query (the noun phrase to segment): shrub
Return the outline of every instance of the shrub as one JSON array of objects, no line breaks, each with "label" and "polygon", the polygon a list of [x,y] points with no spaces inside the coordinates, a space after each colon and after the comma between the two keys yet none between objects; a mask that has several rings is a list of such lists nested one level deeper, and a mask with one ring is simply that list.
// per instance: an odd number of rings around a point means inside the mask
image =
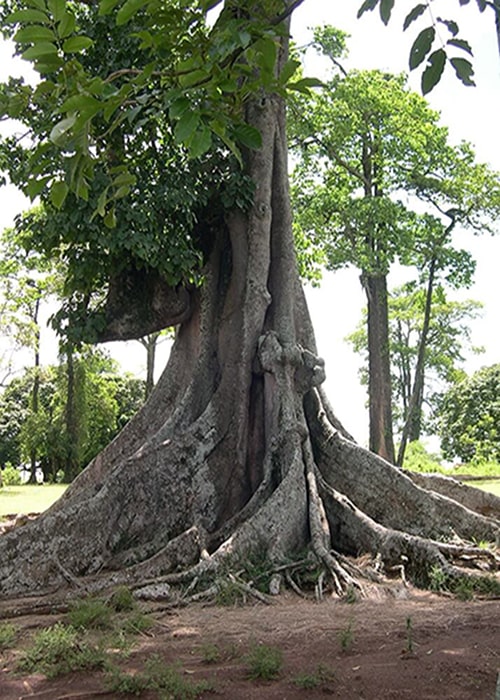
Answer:
[{"label": "shrub", "polygon": [[44,629],[36,634],[32,645],[21,658],[18,664],[18,670],[30,672],[40,672],[51,678],[74,671],[93,668],[102,668],[105,664],[105,655],[103,651],[95,648],[79,638],[76,628],[58,623],[52,627]]},{"label": "shrub", "polygon": [[15,637],[16,633],[15,629],[12,625],[5,623],[0,623],[0,651],[9,647],[13,644]]},{"label": "shrub", "polygon": [[277,677],[282,667],[283,659],[281,650],[277,648],[264,645],[259,645],[255,644],[245,658],[249,676],[252,679],[272,680]]},{"label": "shrub", "polygon": [[75,602],[68,614],[68,619],[72,627],[86,629],[107,629],[111,627],[112,610],[104,601],[96,599],[89,598],[81,600]]},{"label": "shrub", "polygon": [[427,473],[448,473],[441,464],[439,455],[428,452],[422,443],[418,441],[413,441],[408,444],[403,465],[405,469],[416,472]]},{"label": "shrub", "polygon": [[2,482],[4,486],[8,486],[12,485],[14,486],[21,485],[21,477],[19,471],[8,463],[2,472]]}]

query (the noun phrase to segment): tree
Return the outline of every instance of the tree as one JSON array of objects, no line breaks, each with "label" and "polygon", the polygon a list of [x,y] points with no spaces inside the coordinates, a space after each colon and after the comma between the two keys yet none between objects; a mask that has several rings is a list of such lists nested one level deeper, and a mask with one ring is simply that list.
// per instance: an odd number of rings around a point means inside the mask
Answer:
[{"label": "tree", "polygon": [[[16,15],[9,21],[24,22],[16,41],[30,43],[28,50],[45,77],[50,70],[50,103],[62,116],[53,135],[66,150],[66,159],[51,155],[54,162],[76,168],[64,181],[51,174],[50,192],[55,205],[69,188],[79,189],[111,154],[115,129],[133,132],[137,115],[153,128],[159,119],[163,130],[153,129],[154,141],[174,130],[170,155],[183,163],[190,149],[192,170],[200,168],[208,186],[213,184],[213,200],[196,209],[190,240],[202,264],[190,275],[161,276],[169,259],[140,267],[142,287],[131,284],[122,291],[127,300],[126,317],[100,318],[128,335],[159,318],[140,311],[160,308],[164,327],[173,324],[169,313],[175,313],[179,328],[166,370],[142,410],[74,482],[60,501],[38,520],[0,538],[0,586],[3,594],[43,589],[85,576],[90,590],[123,582],[136,586],[159,575],[164,583],[199,581],[222,565],[256,550],[276,562],[309,545],[330,574],[333,589],[340,593],[346,585],[361,586],[360,573],[343,554],[367,550],[391,567],[407,556],[407,574],[424,585],[432,566],[441,566],[446,576],[462,576],[457,557],[464,549],[435,539],[452,529],[464,538],[494,539],[499,533],[498,521],[414,485],[410,478],[348,439],[319,386],[324,376],[296,267],[288,192],[284,97],[286,90],[308,86],[293,76],[297,63],[287,58],[287,19],[297,2],[263,1],[226,4],[214,25],[205,22],[208,3],[168,3],[163,14],[155,3],[121,4],[117,11],[118,43],[135,37],[142,45],[142,59],[105,78],[89,74],[78,57],[66,56],[73,49],[91,52],[95,6],[84,7],[91,18],[80,35],[67,34],[72,9],[48,21],[49,36],[31,15]],[[220,171],[203,171],[203,149],[223,153],[236,176],[217,188]],[[114,170],[103,200],[104,224],[111,221],[117,176]],[[135,229],[137,249],[128,250],[133,260],[139,260],[141,229]],[[136,307],[135,290],[151,295],[147,304]],[[45,134],[51,131],[48,106],[42,98]],[[47,142],[40,132],[34,135],[34,154]],[[490,553],[464,547],[489,561]],[[87,246],[99,257],[99,245],[92,240]],[[111,41],[99,41],[99,50],[111,49]],[[42,47],[41,35],[55,39]]]},{"label": "tree", "polygon": [[[13,380],[0,395],[0,464],[10,463],[18,467],[35,450],[39,464],[47,480],[52,480],[64,473],[64,481],[72,481],[88,462],[106,447],[143,404],[144,396],[144,382],[119,373],[116,363],[101,352],[86,348],[83,352],[73,354],[71,358],[73,376],[72,380],[65,361],[57,366],[41,367],[36,371],[39,395],[39,409],[35,414],[31,410],[31,399],[36,372],[32,367]],[[70,391],[76,393],[76,400],[72,400],[73,423],[68,425],[67,417]]]},{"label": "tree", "polygon": [[[458,366],[464,361],[464,348],[470,346],[471,336],[468,321],[477,317],[482,306],[479,302],[468,300],[462,302],[448,300],[444,287],[438,286],[434,291],[423,368],[423,375],[408,442],[419,440],[425,427],[423,408],[425,403],[433,414],[439,390],[442,394],[442,387],[455,383],[462,372]],[[420,349],[425,319],[426,291],[415,282],[409,282],[389,293],[389,324],[391,367],[393,391],[393,413],[400,431],[407,422],[409,407],[415,383],[415,372]],[[366,321],[365,317],[359,324],[357,330],[347,338],[356,352],[367,356]],[[367,383],[366,362],[362,372],[362,380]]]},{"label": "tree", "polygon": [[[36,422],[39,409],[40,373],[40,342],[41,338],[40,311],[42,302],[55,293],[58,283],[57,264],[45,259],[30,248],[28,239],[23,230],[19,234],[16,229],[6,229],[1,237],[2,257],[0,261],[1,291],[4,299],[1,326],[4,333],[12,337],[17,348],[29,348],[33,354],[33,380],[29,414],[27,418],[28,422]],[[29,456],[31,475],[31,480],[35,482],[35,468],[38,457],[35,440]],[[35,220],[39,215],[39,211],[34,211],[32,215]]]},{"label": "tree", "polygon": [[466,462],[500,461],[500,433],[499,429],[500,419],[500,364],[484,367],[470,377],[465,377],[458,381],[443,395],[438,409],[436,422],[444,456],[449,459],[456,457]]},{"label": "tree", "polygon": [[[397,260],[407,265],[415,265],[427,276],[429,301],[439,275],[459,275],[464,284],[471,271],[471,264],[464,252],[452,250],[451,235],[456,223],[477,230],[488,230],[497,217],[500,207],[498,175],[474,160],[474,155],[468,143],[453,148],[448,142],[447,128],[439,125],[439,115],[429,107],[424,99],[407,88],[405,76],[391,76],[376,70],[335,74],[327,88],[316,95],[311,106],[299,104],[294,111],[294,134],[295,152],[300,159],[294,174],[294,201],[296,208],[296,226],[302,238],[310,238],[312,246],[322,248],[329,270],[352,264],[359,269],[361,282],[367,296],[368,380],[370,431],[369,448],[390,461],[395,461],[392,424],[387,279],[392,264]],[[336,31],[327,27],[316,32],[316,45],[336,63],[344,44]],[[433,206],[434,213],[419,214],[420,201]],[[414,402],[418,403],[422,373],[418,368]],[[426,335],[422,334],[422,353],[425,349]]]}]

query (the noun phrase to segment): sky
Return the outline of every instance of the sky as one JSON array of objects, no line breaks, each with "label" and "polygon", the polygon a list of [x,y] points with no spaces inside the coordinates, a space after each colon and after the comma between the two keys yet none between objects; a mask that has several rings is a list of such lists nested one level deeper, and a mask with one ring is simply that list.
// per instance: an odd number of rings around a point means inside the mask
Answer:
[{"label": "sky", "polygon": [[[432,6],[434,15],[457,20],[461,29],[459,36],[467,39],[473,48],[477,87],[473,88],[463,86],[448,67],[438,87],[428,97],[431,106],[442,113],[442,123],[448,126],[453,141],[467,140],[473,144],[479,159],[500,171],[500,140],[497,135],[500,110],[500,61],[491,13],[479,14],[475,3],[462,7],[449,0],[433,0]],[[357,270],[350,269],[325,274],[320,288],[306,287],[306,293],[315,329],[319,353],[326,361],[326,390],[340,419],[359,442],[366,444],[368,431],[365,388],[360,386],[358,372],[360,360],[343,340],[357,325],[365,302]],[[344,64],[346,68],[377,68],[396,73],[407,72],[409,50],[416,33],[426,24],[416,24],[403,33],[401,29],[405,14],[414,6],[415,1],[399,0],[388,28],[382,24],[377,11],[365,13],[361,19],[355,18],[361,0],[306,0],[295,12],[292,24],[292,33],[297,44],[306,44],[311,38],[311,27],[321,24],[332,24],[350,33],[349,58]],[[462,297],[477,299],[485,304],[482,318],[472,324],[474,345],[485,346],[486,352],[481,356],[470,356],[464,368],[469,372],[500,361],[500,277],[498,271],[500,256],[500,238],[473,237],[468,234],[462,235],[459,244],[471,250],[477,262],[476,283]],[[105,345],[124,368],[139,375],[145,371],[145,352],[137,342]],[[2,229],[11,224],[13,217],[29,204],[13,187],[0,188],[0,225]],[[21,68],[12,61],[9,46],[0,42],[0,80],[12,72],[26,71],[24,63]],[[306,68],[307,75],[322,76],[326,64],[309,53]],[[54,361],[56,343],[45,333],[42,348],[42,362]],[[165,344],[160,350],[157,365],[159,371],[164,364],[168,350]],[[410,86],[419,92],[419,74],[410,76]],[[394,286],[401,282],[393,279]]]}]

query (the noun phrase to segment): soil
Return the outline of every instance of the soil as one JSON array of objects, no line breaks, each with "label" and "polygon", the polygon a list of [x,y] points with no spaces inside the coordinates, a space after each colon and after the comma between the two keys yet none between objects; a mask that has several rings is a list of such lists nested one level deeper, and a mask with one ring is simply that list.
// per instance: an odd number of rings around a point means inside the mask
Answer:
[{"label": "soil", "polygon": [[[500,600],[462,601],[401,587],[393,589],[392,595],[348,604],[331,598],[318,602],[287,594],[277,597],[273,605],[258,603],[229,608],[196,604],[180,609],[163,609],[157,604],[149,604],[155,620],[154,628],[139,637],[133,652],[120,664],[125,671],[138,672],[146,660],[157,654],[168,664],[179,664],[186,679],[196,682],[206,678],[212,682],[213,690],[198,697],[225,700],[245,699],[288,700],[326,698],[389,700],[394,699],[498,700],[500,696]],[[7,700],[34,698],[41,700],[85,700],[93,698],[125,698],[129,696],[107,690],[102,672],[76,673],[50,680],[40,675],[14,676],[12,672],[19,651],[8,650],[2,654],[0,666],[0,699]],[[273,681],[251,680],[244,657],[255,644],[263,644],[282,650],[283,663],[279,676]],[[37,615],[14,617],[9,621],[19,629],[18,638],[26,641],[35,628],[54,624],[62,615]],[[0,603],[0,620],[16,607],[16,600]],[[139,696],[147,700],[159,697],[148,690]],[[208,662],[217,646],[218,659]]]}]

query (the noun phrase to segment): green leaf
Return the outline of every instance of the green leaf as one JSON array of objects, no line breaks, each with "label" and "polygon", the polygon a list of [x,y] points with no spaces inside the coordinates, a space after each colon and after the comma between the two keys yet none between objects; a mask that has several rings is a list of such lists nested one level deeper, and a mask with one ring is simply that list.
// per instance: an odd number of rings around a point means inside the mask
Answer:
[{"label": "green leaf", "polygon": [[209,76],[209,73],[204,69],[198,69],[190,72],[184,75],[180,75],[179,81],[180,85],[184,87],[189,87],[205,82]]},{"label": "green leaf", "polygon": [[46,13],[40,10],[34,9],[23,9],[12,13],[5,19],[5,24],[28,23],[36,23],[45,24],[50,22],[50,19]]},{"label": "green leaf", "polygon": [[279,78],[280,84],[285,85],[301,66],[300,61],[293,59],[289,59],[285,64],[282,69]]},{"label": "green leaf", "polygon": [[124,171],[119,173],[113,181],[113,185],[117,187],[125,185],[130,186],[135,185],[137,180],[136,176],[128,171]]},{"label": "green leaf", "polygon": [[181,97],[172,103],[169,109],[169,115],[170,119],[174,120],[179,118],[190,108],[191,104],[191,100],[185,97]]},{"label": "green leaf", "polygon": [[367,11],[372,10],[376,7],[379,1],[380,0],[365,0],[361,6],[358,11],[357,16],[359,18]]},{"label": "green leaf", "polygon": [[116,18],[116,22],[118,26],[122,25],[126,23],[143,7],[147,4],[147,0],[126,0],[125,4],[121,7],[117,14]]},{"label": "green leaf", "polygon": [[64,102],[61,106],[58,111],[62,113],[67,112],[79,111],[84,112],[92,112],[101,108],[101,102],[92,96],[85,94],[78,94],[72,96],[66,100]]},{"label": "green leaf", "polygon": [[233,133],[234,139],[238,142],[247,147],[256,150],[262,146],[262,137],[260,132],[255,128],[247,124],[240,124],[235,126]]},{"label": "green leaf", "polygon": [[444,69],[446,61],[446,52],[442,49],[438,49],[429,56],[428,61],[428,65],[422,74],[421,85],[423,95],[428,94],[433,89],[440,79]]},{"label": "green leaf", "polygon": [[39,62],[34,63],[33,68],[38,72],[42,74],[46,74],[51,73],[56,71],[64,65],[63,60],[58,56],[50,55],[41,57]]},{"label": "green leaf", "polygon": [[459,29],[458,25],[455,21],[451,20],[445,20],[441,18],[439,18],[436,20],[445,25],[452,35],[455,36],[458,34]]},{"label": "green leaf", "polygon": [[295,90],[307,95],[311,94],[310,93],[310,88],[317,87],[324,87],[324,83],[322,83],[319,79],[312,77],[307,77],[292,83],[289,82],[286,88]]},{"label": "green leaf", "polygon": [[471,79],[474,74],[474,70],[472,64],[467,59],[459,58],[451,58],[450,61],[454,68],[457,76],[466,86],[474,86],[475,82]]},{"label": "green leaf", "polygon": [[48,42],[56,41],[56,36],[54,32],[47,27],[35,25],[31,25],[19,29],[14,36],[14,41],[21,43],[34,43],[42,41],[50,41]]},{"label": "green leaf", "polygon": [[110,229],[114,229],[116,226],[116,217],[115,210],[111,209],[104,217],[103,221],[106,227]]},{"label": "green leaf", "polygon": [[99,7],[99,14],[100,16],[108,14],[117,6],[123,2],[123,0],[101,0]]},{"label": "green leaf", "polygon": [[198,125],[200,120],[200,116],[199,112],[194,111],[186,113],[181,117],[176,126],[174,132],[174,138],[177,143],[186,143],[190,137],[191,137]]},{"label": "green leaf", "polygon": [[35,60],[41,57],[46,57],[53,54],[57,59],[57,52],[58,50],[55,44],[48,42],[39,42],[22,53],[22,58],[26,60]]},{"label": "green leaf", "polygon": [[212,136],[210,130],[204,125],[203,125],[194,132],[189,144],[189,154],[191,158],[196,158],[202,155],[209,150],[212,144]]},{"label": "green leaf", "polygon": [[27,0],[26,4],[30,7],[38,9],[44,12],[46,12],[46,5],[45,0]]},{"label": "green leaf", "polygon": [[50,192],[50,198],[52,203],[57,209],[61,209],[63,205],[69,190],[68,186],[65,182],[61,181],[57,181],[52,184]]},{"label": "green leaf", "polygon": [[88,37],[84,36],[77,36],[67,39],[63,44],[63,52],[67,54],[72,53],[78,53],[88,48],[94,44],[93,40]]},{"label": "green leaf", "polygon": [[387,25],[390,19],[391,13],[394,6],[394,0],[381,0],[379,9],[381,18],[384,24]]},{"label": "green leaf", "polygon": [[463,50],[470,54],[472,57],[473,53],[473,52],[471,47],[467,41],[459,39],[451,39],[447,41],[447,44],[450,45],[454,46]]},{"label": "green leaf", "polygon": [[51,13],[53,18],[56,23],[61,20],[66,10],[66,0],[47,0],[47,4],[48,8]]},{"label": "green leaf", "polygon": [[62,145],[65,141],[73,126],[76,120],[76,114],[66,118],[57,123],[52,129],[49,137],[52,142],[57,145]]},{"label": "green leaf", "polygon": [[200,0],[200,5],[203,11],[207,12],[208,11],[214,8],[223,1],[221,0]]},{"label": "green leaf", "polygon": [[435,37],[435,31],[434,27],[428,27],[420,32],[412,46],[410,53],[409,64],[410,70],[412,70],[419,66],[430,51]]},{"label": "green leaf", "polygon": [[63,39],[67,37],[75,31],[76,21],[74,15],[68,12],[66,12],[61,19],[58,26],[58,33],[59,37]]},{"label": "green leaf", "polygon": [[404,21],[403,28],[404,31],[409,27],[412,22],[416,20],[419,16],[423,14],[427,8],[427,5],[423,4],[418,4],[409,12]]},{"label": "green leaf", "polygon": [[52,176],[45,176],[38,179],[32,179],[27,182],[26,187],[26,192],[31,200],[35,199],[44,189],[47,184],[52,178]]},{"label": "green leaf", "polygon": [[106,213],[106,205],[108,200],[107,196],[109,187],[106,187],[104,191],[100,195],[98,199],[96,212],[91,216],[91,222],[95,217],[96,213],[102,217],[104,217]]},{"label": "green leaf", "polygon": [[274,71],[277,55],[277,46],[274,40],[269,38],[262,38],[255,43],[254,48],[257,54],[257,60],[258,64],[265,72],[270,73]]}]

